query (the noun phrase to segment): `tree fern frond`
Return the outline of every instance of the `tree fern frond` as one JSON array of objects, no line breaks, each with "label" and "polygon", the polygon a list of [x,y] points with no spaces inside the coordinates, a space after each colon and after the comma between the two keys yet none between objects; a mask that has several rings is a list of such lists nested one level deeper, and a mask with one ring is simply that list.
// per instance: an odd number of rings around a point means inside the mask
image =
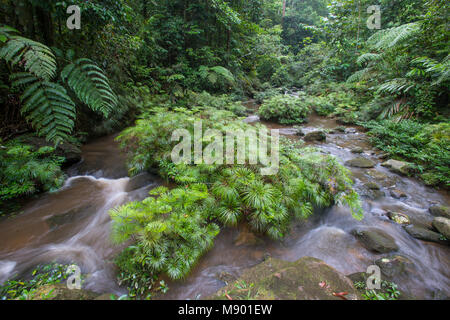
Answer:
[{"label": "tree fern frond", "polygon": [[94,111],[103,113],[106,118],[115,108],[117,104],[117,98],[109,84],[108,78],[104,75],[103,70],[96,66],[92,60],[83,58],[84,59],[79,59],[65,67],[61,73],[62,80],[67,83],[81,101],[89,106]]},{"label": "tree fern frond", "polygon": [[372,71],[372,68],[364,68],[364,69],[357,71],[350,76],[347,80],[347,83],[357,82],[365,80],[367,80]]},{"label": "tree fern frond", "polygon": [[361,65],[367,62],[376,61],[380,59],[381,59],[381,54],[375,53],[366,53],[357,58],[357,62],[360,66]]},{"label": "tree fern frond", "polygon": [[55,76],[57,67],[56,59],[52,51],[46,46],[38,42],[19,36],[13,36],[4,44],[0,50],[0,58],[3,58],[13,66],[19,65],[23,66],[25,70],[42,79],[49,80]]},{"label": "tree fern frond", "polygon": [[375,49],[379,50],[383,50],[394,47],[399,44],[404,42],[417,34],[420,30],[420,24],[416,22],[414,23],[410,23],[384,30],[380,30],[370,37],[367,41],[369,45]]},{"label": "tree fern frond", "polygon": [[45,136],[48,141],[58,143],[66,139],[71,132],[74,126],[75,110],[75,105],[67,94],[65,89],[61,85],[44,80],[27,73],[18,73],[11,76],[14,86],[25,86],[25,89],[21,96],[22,107],[21,111],[26,118],[37,131],[39,135]]}]

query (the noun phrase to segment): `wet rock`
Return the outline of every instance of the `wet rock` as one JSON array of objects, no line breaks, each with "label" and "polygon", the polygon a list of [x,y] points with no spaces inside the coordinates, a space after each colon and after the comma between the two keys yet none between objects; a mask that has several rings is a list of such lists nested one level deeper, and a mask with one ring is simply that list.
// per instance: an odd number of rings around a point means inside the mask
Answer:
[{"label": "wet rock", "polygon": [[374,251],[380,253],[386,253],[399,250],[399,248],[396,243],[393,237],[388,234],[382,230],[377,228],[371,228],[367,229],[355,229],[351,231],[351,234],[355,236],[368,250]]},{"label": "wet rock", "polygon": [[386,257],[376,260],[375,264],[380,267],[381,272],[383,276],[393,282],[398,284],[412,276],[417,273],[413,262],[406,257],[401,255],[395,255]]},{"label": "wet rock", "polygon": [[417,226],[413,225],[409,225],[404,227],[405,231],[411,236],[417,239],[427,241],[436,242],[440,243],[442,239],[440,234],[424,228]]},{"label": "wet rock", "polygon": [[[259,264],[252,268],[245,270],[239,279],[223,288],[213,295],[210,299],[221,299],[225,300],[229,297],[235,300],[246,298],[268,300],[342,300],[340,299],[352,300],[361,299],[361,295],[355,288],[351,280],[344,275],[322,261],[318,259],[310,257],[304,257],[294,262],[289,262],[271,258]],[[235,285],[239,283],[254,284],[251,288],[240,289]],[[341,298],[336,293],[347,292]]]},{"label": "wet rock", "polygon": [[409,216],[405,214],[396,212],[388,212],[387,215],[389,218],[391,220],[399,224],[406,225],[410,224],[411,222]]},{"label": "wet rock", "polygon": [[358,131],[354,128],[346,128],[344,132],[348,134],[353,134],[357,132]]},{"label": "wet rock", "polygon": [[309,142],[316,141],[323,142],[326,140],[326,136],[325,132],[321,131],[314,131],[305,135],[304,140]]},{"label": "wet rock", "polygon": [[118,297],[115,295],[110,293],[107,293],[103,294],[95,298],[95,300],[107,301],[112,300],[117,300]]},{"label": "wet rock", "polygon": [[390,194],[393,198],[398,199],[405,198],[408,196],[402,191],[397,189],[392,189],[390,192]]},{"label": "wet rock", "polygon": [[382,160],[384,160],[388,158],[389,156],[389,154],[385,153],[380,153],[382,154],[378,155],[378,158]]},{"label": "wet rock", "polygon": [[375,163],[369,159],[361,157],[359,157],[347,161],[346,160],[345,165],[352,167],[365,168],[373,168],[375,165]]},{"label": "wet rock", "polygon": [[403,175],[408,175],[413,172],[412,164],[407,162],[390,159],[390,160],[387,161],[382,163],[381,165],[391,170],[392,172]]},{"label": "wet rock", "polygon": [[442,206],[431,206],[429,209],[430,214],[436,217],[444,217],[450,219],[450,207]]},{"label": "wet rock", "polygon": [[300,137],[300,134],[298,134],[298,130],[295,128],[282,128],[278,129],[280,134],[285,135],[299,135]]},{"label": "wet rock", "polygon": [[443,235],[446,239],[450,239],[450,219],[449,219],[442,217],[438,217],[434,219],[432,223],[433,227]]},{"label": "wet rock", "polygon": [[364,186],[370,190],[380,190],[380,186],[373,182],[369,182],[364,185]]},{"label": "wet rock", "polygon": [[375,261],[375,264],[380,267],[380,269],[383,275],[391,279],[396,278],[403,275],[409,276],[413,273],[415,273],[414,268],[414,264],[407,258],[403,256],[399,255],[395,255],[387,257],[381,258]]},{"label": "wet rock", "polygon": [[364,150],[360,147],[356,147],[352,149],[351,152],[351,153],[360,154],[364,152]]}]

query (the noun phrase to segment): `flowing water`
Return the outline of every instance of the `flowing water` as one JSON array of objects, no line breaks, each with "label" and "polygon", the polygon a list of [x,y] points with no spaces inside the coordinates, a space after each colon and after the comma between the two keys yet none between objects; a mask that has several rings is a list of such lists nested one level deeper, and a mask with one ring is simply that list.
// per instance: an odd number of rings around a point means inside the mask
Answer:
[{"label": "flowing water", "polygon": [[[214,248],[203,257],[186,280],[178,282],[169,282],[170,291],[163,298],[168,299],[194,299],[206,297],[226,284],[219,279],[225,274],[237,276],[245,269],[262,261],[266,255],[290,261],[294,261],[304,256],[311,256],[321,259],[345,274],[363,271],[383,255],[372,253],[365,249],[349,232],[357,226],[367,226],[381,228],[394,238],[400,249],[397,253],[410,259],[414,264],[414,270],[400,286],[418,298],[433,298],[436,291],[442,296],[450,296],[450,248],[444,245],[421,241],[410,237],[400,226],[388,220],[383,213],[388,210],[407,213],[413,218],[432,220],[427,208],[434,204],[450,204],[448,194],[431,189],[414,179],[399,176],[380,166],[377,152],[372,149],[365,136],[358,127],[347,127],[345,133],[327,134],[327,142],[315,144],[323,152],[338,156],[342,162],[357,157],[350,150],[355,147],[362,147],[366,157],[378,163],[374,169],[351,168],[355,178],[355,186],[362,198],[365,215],[362,221],[354,220],[346,208],[335,206],[319,213],[309,220],[297,223],[284,241],[277,242],[266,239],[256,239],[244,227],[235,229],[224,229],[216,239]],[[67,173],[70,177],[60,191],[45,195],[28,203],[18,215],[0,221],[0,282],[23,273],[38,264],[54,261],[78,264],[87,276],[85,288],[101,293],[108,292],[120,294],[127,291],[117,286],[113,257],[125,247],[114,245],[110,238],[110,222],[108,210],[120,204],[145,198],[150,189],[162,183],[158,178],[145,173],[130,179],[127,175],[124,156],[120,153],[112,135],[83,146],[83,160],[69,169]],[[305,133],[321,128],[330,129],[339,126],[334,120],[313,116],[303,128]],[[377,182],[386,196],[374,198],[363,184],[370,181]],[[270,128],[280,129],[280,133],[297,140],[293,128],[264,122]],[[408,197],[399,200],[389,196],[392,188],[401,189]],[[250,116],[245,120],[250,123],[259,121],[258,116]]]}]

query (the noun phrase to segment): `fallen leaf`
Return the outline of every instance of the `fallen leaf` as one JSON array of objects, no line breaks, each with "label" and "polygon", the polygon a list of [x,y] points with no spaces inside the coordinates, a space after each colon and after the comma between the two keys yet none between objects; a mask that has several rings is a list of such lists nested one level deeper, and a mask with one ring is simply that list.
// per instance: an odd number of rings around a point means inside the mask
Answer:
[{"label": "fallen leaf", "polygon": [[337,293],[333,292],[333,295],[338,297],[344,300],[346,300],[348,299],[344,296],[349,294],[347,293],[349,292],[341,292]]},{"label": "fallen leaf", "polygon": [[323,281],[319,283],[319,285],[322,289],[323,288],[326,286],[326,282],[324,281]]}]

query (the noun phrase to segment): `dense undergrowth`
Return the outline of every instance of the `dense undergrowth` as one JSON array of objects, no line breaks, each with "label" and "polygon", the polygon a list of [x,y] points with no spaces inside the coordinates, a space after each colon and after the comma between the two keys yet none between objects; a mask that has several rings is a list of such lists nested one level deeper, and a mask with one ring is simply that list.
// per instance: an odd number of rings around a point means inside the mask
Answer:
[{"label": "dense undergrowth", "polygon": [[[230,111],[207,108],[192,110],[177,108],[175,112],[155,107],[137,121],[135,126],[127,129],[118,137],[122,148],[127,152],[130,174],[134,175],[142,171],[156,169],[160,175],[177,186],[171,190],[159,188],[151,192],[152,197],[140,202],[133,202],[110,212],[113,223],[113,238],[120,243],[133,238],[137,243],[125,251],[117,261],[123,278],[130,279],[130,273],[141,279],[144,275],[166,273],[171,279],[178,279],[186,276],[204,252],[212,246],[214,237],[219,233],[219,226],[236,226],[242,222],[248,224],[253,231],[277,239],[282,239],[288,232],[292,219],[304,219],[311,215],[315,209],[327,207],[335,203],[348,204],[355,218],[360,218],[362,213],[357,193],[353,190],[349,171],[340,165],[335,158],[320,153],[312,148],[303,148],[282,139],[280,149],[280,166],[277,174],[264,176],[259,173],[262,165],[197,164],[174,164],[171,159],[171,152],[177,143],[171,140],[174,129],[186,129],[193,133],[193,122],[202,120],[203,130],[214,129],[224,134],[222,145],[226,145],[225,132],[232,130],[246,130],[254,127],[243,122]],[[154,278],[145,277],[139,288],[147,288]],[[204,149],[208,146],[209,140],[206,135],[201,142]],[[252,152],[252,147],[247,144],[246,155]]]}]

